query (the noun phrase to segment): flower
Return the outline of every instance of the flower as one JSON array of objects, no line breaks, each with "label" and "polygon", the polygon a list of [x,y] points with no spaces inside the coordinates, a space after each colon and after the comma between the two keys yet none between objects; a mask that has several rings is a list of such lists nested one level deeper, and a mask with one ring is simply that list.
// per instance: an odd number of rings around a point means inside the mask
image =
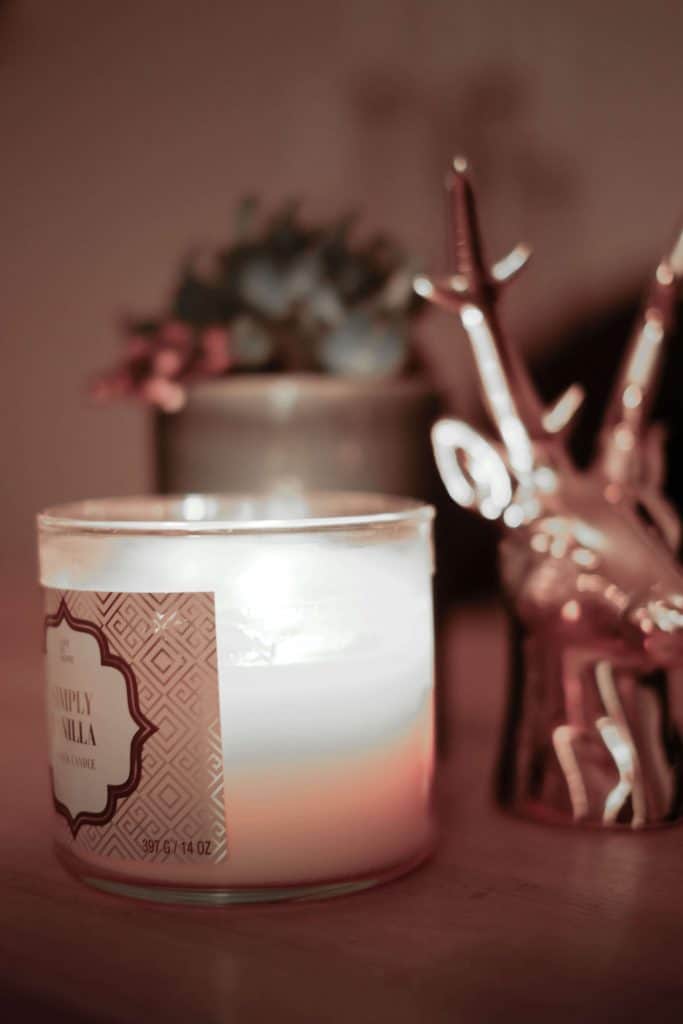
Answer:
[{"label": "flower", "polygon": [[202,251],[185,261],[165,317],[134,322],[127,326],[121,360],[116,367],[93,382],[90,392],[101,401],[134,395],[169,413],[183,406],[188,382],[239,372],[309,370],[337,374],[397,374],[409,364],[411,325],[422,304],[409,287],[416,268],[391,239],[380,235],[358,244],[351,239],[355,217],[347,215],[327,226],[310,226],[302,219],[296,203],[289,203],[259,224],[258,203],[249,199],[238,207],[235,242],[215,252]]}]

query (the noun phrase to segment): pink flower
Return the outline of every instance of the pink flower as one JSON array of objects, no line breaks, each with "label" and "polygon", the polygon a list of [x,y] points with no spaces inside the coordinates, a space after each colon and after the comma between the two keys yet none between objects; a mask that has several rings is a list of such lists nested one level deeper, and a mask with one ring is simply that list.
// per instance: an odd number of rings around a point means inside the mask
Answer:
[{"label": "pink flower", "polygon": [[166,378],[175,378],[179,376],[186,362],[186,358],[185,354],[177,349],[168,347],[162,347],[153,355],[152,362],[152,373],[156,376]]},{"label": "pink flower", "polygon": [[184,406],[186,399],[185,389],[178,382],[170,380],[164,377],[151,377],[142,382],[139,392],[140,396],[167,413],[173,413],[178,411]]},{"label": "pink flower", "polygon": [[173,320],[169,320],[161,325],[160,334],[161,342],[184,351],[189,351],[192,345],[193,333],[191,327],[181,321]]},{"label": "pink flower", "polygon": [[149,356],[152,348],[152,344],[149,337],[144,335],[135,333],[128,336],[126,340],[124,357],[126,361],[136,362]]},{"label": "pink flower", "polygon": [[217,376],[227,371],[234,362],[230,350],[230,339],[228,331],[223,327],[214,326],[206,329],[201,335],[201,351],[197,367],[200,372],[212,376]]}]

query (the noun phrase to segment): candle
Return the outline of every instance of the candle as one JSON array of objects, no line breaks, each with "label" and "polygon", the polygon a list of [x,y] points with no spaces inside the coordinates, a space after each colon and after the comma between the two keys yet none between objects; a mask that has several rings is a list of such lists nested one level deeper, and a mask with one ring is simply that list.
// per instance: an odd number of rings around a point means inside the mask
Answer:
[{"label": "candle", "polygon": [[98,887],[151,898],[205,903],[325,895],[362,888],[406,871],[425,857],[433,840],[433,663],[431,509],[406,500],[346,494],[292,500],[201,497],[98,500],[49,510],[39,518],[41,581],[46,590],[47,701],[58,854],[68,867]]}]

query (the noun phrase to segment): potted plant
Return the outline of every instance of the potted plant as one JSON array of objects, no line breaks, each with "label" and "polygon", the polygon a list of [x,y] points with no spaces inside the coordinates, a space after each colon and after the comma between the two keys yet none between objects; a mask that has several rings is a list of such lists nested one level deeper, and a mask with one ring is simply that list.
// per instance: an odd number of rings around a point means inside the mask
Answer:
[{"label": "potted plant", "polygon": [[126,324],[123,360],[93,384],[93,394],[102,399],[136,395],[156,409],[158,486],[164,492],[329,489],[372,490],[432,497],[435,477],[429,445],[429,428],[438,410],[433,388],[420,370],[414,347],[415,324],[423,305],[411,288],[415,267],[391,238],[382,235],[356,242],[353,215],[324,226],[308,225],[293,202],[266,218],[253,199],[239,205],[232,243],[204,257],[186,260],[165,314]]}]

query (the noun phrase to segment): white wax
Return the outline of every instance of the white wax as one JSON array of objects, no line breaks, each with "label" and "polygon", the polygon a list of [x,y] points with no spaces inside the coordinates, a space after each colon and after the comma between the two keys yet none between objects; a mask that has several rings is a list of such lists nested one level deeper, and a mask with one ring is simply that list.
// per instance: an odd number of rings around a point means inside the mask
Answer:
[{"label": "white wax", "polygon": [[417,858],[430,842],[432,826],[430,797],[433,763],[433,646],[430,551],[425,536],[416,529],[386,545],[368,534],[357,540],[347,532],[216,536],[53,535],[42,549],[42,583],[48,587],[116,592],[212,591],[215,597],[228,856],[220,865],[187,865],[117,861],[87,856],[106,870],[136,879],[230,886],[286,885],[370,875]]}]

